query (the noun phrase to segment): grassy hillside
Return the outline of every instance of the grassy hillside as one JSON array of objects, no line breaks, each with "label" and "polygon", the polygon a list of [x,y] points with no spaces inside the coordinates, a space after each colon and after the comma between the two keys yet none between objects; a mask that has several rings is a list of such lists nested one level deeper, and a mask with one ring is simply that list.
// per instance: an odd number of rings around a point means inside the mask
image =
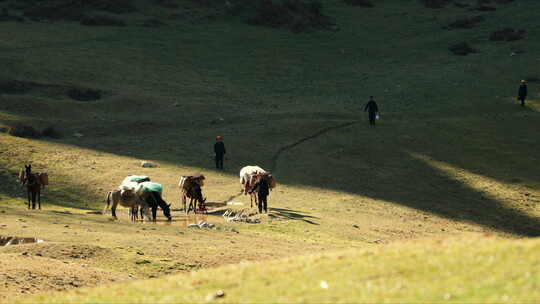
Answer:
[{"label": "grassy hillside", "polygon": [[[28,302],[53,303],[75,302],[80,303],[115,303],[119,302],[142,303],[167,303],[190,302],[200,303],[214,299],[218,302],[231,303],[279,303],[318,302],[330,303],[371,302],[384,303],[407,302],[461,302],[533,303],[539,300],[539,266],[535,258],[540,245],[538,240],[510,241],[472,235],[464,239],[443,239],[402,243],[366,250],[351,251],[274,261],[263,265],[256,263],[241,264],[160,279],[135,282],[127,285],[119,284],[54,295],[49,294],[28,299]],[[221,298],[215,296],[220,290],[225,294]]]},{"label": "grassy hillside", "polygon": [[[124,280],[126,271],[138,279],[238,263],[243,260],[258,261],[289,257],[292,263],[302,263],[304,254],[373,246],[387,251],[385,244],[408,239],[452,237],[466,239],[469,232],[494,234],[500,237],[535,237],[540,235],[540,174],[535,167],[539,146],[536,129],[540,118],[537,65],[540,48],[537,1],[518,0],[505,4],[491,3],[495,11],[477,11],[474,5],[459,7],[452,3],[441,9],[426,8],[422,1],[386,0],[376,2],[373,8],[352,7],[342,1],[322,1],[324,14],[336,24],[331,29],[295,33],[288,29],[249,25],[244,20],[254,14],[252,7],[240,8],[236,15],[226,11],[222,3],[175,1],[177,7],[140,0],[126,13],[97,12],[125,22],[127,26],[85,26],[74,20],[0,21],[0,64],[0,130],[20,124],[42,130],[51,125],[63,135],[59,138],[21,138],[0,132],[0,235],[36,236],[46,243],[0,249],[0,256],[19,265],[22,253],[28,252],[38,261],[26,265],[28,272],[55,278],[55,274],[40,268],[43,260],[69,262],[67,268],[88,264],[102,280],[87,279],[72,286],[55,285],[26,289],[24,281],[10,286],[0,297],[5,298],[43,291],[103,284],[116,274]],[[216,209],[205,220],[216,223],[220,230],[186,230],[186,224],[195,221],[175,212],[172,226],[131,223],[123,217],[117,223],[93,212],[103,209],[105,194],[129,174],[145,174],[165,186],[164,199],[179,208],[178,177],[197,170],[207,175],[204,194],[214,204],[237,200],[249,208],[249,198],[239,195],[238,172],[242,166],[257,164],[273,172],[280,185],[269,197],[270,215],[257,216],[261,224],[223,223],[219,216],[227,207]],[[23,189],[17,184],[17,172],[29,161],[37,171],[48,171],[52,184],[44,191],[43,211],[26,211]],[[224,135],[228,153],[224,172],[213,169],[212,143],[216,135]],[[382,112],[376,128],[369,128],[363,107],[369,96],[374,95]],[[523,40],[489,41],[490,33],[508,27],[527,30]],[[481,15],[484,20],[471,29],[445,29],[449,24],[463,17]],[[515,101],[519,79],[529,79],[529,102],[524,109]],[[101,255],[77,258],[55,253],[72,249],[97,248]],[[447,47],[459,42],[467,42],[478,52],[464,56],[453,55]],[[24,14],[18,1],[2,1],[0,7],[9,7],[10,15]],[[526,246],[496,238],[485,247],[496,252],[497,246]],[[100,98],[92,101],[73,100],[88,90],[100,92]],[[141,160],[157,161],[159,169],[140,168]],[[151,256],[149,264],[137,264],[141,259],[137,250]],[[149,20],[159,20],[160,27],[143,26]],[[452,242],[448,250],[466,254]]]}]

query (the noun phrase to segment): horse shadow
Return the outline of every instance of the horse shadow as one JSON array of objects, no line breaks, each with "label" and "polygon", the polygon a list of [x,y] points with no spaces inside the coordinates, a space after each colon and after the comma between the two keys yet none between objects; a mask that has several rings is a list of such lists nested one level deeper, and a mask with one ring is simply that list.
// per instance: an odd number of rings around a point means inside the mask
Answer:
[{"label": "horse shadow", "polygon": [[271,217],[285,219],[295,220],[299,220],[307,223],[313,225],[321,225],[311,220],[314,219],[320,219],[317,217],[308,215],[300,213],[299,211],[295,210],[280,208],[268,208],[273,212],[268,215]]}]

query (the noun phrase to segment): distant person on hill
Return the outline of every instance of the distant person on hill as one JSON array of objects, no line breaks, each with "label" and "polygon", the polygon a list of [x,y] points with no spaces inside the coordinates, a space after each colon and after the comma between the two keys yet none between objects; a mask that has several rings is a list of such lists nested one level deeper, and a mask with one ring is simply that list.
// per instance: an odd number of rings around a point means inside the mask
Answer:
[{"label": "distant person on hill", "polygon": [[521,101],[521,105],[522,107],[525,106],[525,101],[528,94],[526,81],[525,80],[521,80],[521,85],[519,86],[518,95],[518,100]]},{"label": "distant person on hill", "polygon": [[372,96],[370,96],[370,100],[369,101],[366,105],[364,109],[364,112],[368,112],[369,121],[370,125],[375,125],[375,122],[378,111],[378,107]]},{"label": "distant person on hill", "polygon": [[223,137],[221,136],[217,136],[216,138],[216,142],[214,145],[215,158],[216,166],[217,169],[223,169],[223,164],[224,156],[226,152],[225,146],[223,142]]}]

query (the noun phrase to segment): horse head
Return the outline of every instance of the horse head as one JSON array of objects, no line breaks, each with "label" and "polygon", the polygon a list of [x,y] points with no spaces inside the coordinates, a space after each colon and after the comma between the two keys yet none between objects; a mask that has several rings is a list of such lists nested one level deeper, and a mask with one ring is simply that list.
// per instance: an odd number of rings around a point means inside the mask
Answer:
[{"label": "horse head", "polygon": [[170,208],[171,204],[168,204],[166,203],[160,206],[162,209],[165,217],[167,217],[168,221],[172,221],[172,218]]}]

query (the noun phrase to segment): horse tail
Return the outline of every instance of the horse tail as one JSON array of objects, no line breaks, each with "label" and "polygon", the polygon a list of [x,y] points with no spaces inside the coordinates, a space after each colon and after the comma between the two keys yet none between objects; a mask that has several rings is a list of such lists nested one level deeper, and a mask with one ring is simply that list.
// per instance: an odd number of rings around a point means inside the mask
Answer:
[{"label": "horse tail", "polygon": [[20,170],[19,175],[19,180],[21,185],[24,185],[26,179],[26,175],[24,170]]},{"label": "horse tail", "polygon": [[112,191],[109,191],[107,195],[107,204],[104,209],[103,212],[103,214],[107,214],[106,213],[109,208],[110,204],[110,198],[112,194]]}]

